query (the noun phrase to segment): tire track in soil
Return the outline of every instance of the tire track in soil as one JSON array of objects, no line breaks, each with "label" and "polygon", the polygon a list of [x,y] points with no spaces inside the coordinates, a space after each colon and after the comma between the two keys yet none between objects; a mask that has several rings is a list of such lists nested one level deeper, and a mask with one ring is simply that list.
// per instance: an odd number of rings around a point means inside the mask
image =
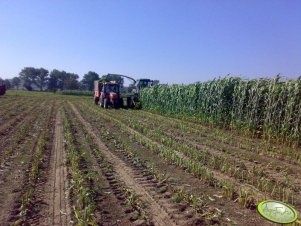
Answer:
[{"label": "tire track in soil", "polygon": [[[215,208],[222,210],[222,214],[223,224],[231,225],[228,219],[232,219],[235,226],[237,221],[241,224],[250,225],[266,225],[266,223],[255,211],[245,208],[241,205],[236,202],[230,201],[228,199],[224,198],[217,197],[217,195],[224,195],[221,189],[212,187],[205,182],[197,178],[191,174],[186,172],[178,166],[164,162],[157,154],[147,150],[148,151],[139,154],[137,153],[140,159],[149,163],[148,166],[153,164],[157,166],[156,168],[160,170],[165,173],[167,178],[173,178],[173,180],[176,180],[174,187],[178,187],[180,190],[184,187],[186,191],[197,196],[197,197],[201,197],[207,200],[206,202],[211,210]],[[123,135],[116,123],[110,122],[105,118],[99,115],[96,120],[96,118],[91,116],[91,120],[86,120],[96,124],[101,125],[106,124],[106,128],[108,126],[110,131],[114,131],[111,136],[122,136],[123,139],[128,139],[129,134],[125,133]],[[121,150],[116,150],[116,154],[122,159],[127,158],[127,153]],[[98,134],[99,138],[103,135],[105,136],[106,132],[104,131]],[[135,144],[136,148],[139,149],[139,145]],[[97,127],[100,132],[100,127],[95,126],[95,130]],[[90,113],[90,116],[95,115],[95,113]],[[210,198],[215,197],[213,202]],[[122,151],[122,154],[117,154]],[[241,220],[243,215],[243,221]],[[131,141],[134,143],[136,141]],[[161,197],[160,201],[163,199]],[[110,111],[112,114],[114,113]]]},{"label": "tire track in soil", "polygon": [[[243,184],[239,182],[237,178],[232,177],[221,172],[210,168],[210,172],[214,173],[213,174],[213,178],[217,179],[219,181],[229,181],[234,184],[235,184],[235,187],[240,188],[242,188],[247,191],[255,192],[257,195],[257,199],[260,200],[268,198],[272,198],[269,195],[261,193],[258,189],[254,187],[247,184]],[[110,117],[113,121],[121,123],[123,126],[127,127],[131,134],[134,134],[142,137],[149,142],[154,144],[158,147],[162,148],[166,147],[164,145],[150,138],[143,134],[140,134],[138,130],[131,128],[133,127],[128,126],[121,120],[111,116]],[[189,160],[189,157],[184,154],[181,152],[174,150],[172,151],[184,160]],[[102,114],[106,117],[110,116],[106,114],[101,112],[99,113]],[[239,191],[239,190],[240,189],[236,190]]]},{"label": "tire track in soil", "polygon": [[[222,151],[218,150],[218,149],[207,144],[204,144],[200,141],[208,139],[207,137],[199,137],[197,142],[193,137],[198,137],[190,134],[187,137],[187,134],[181,134],[178,130],[176,135],[171,131],[166,131],[169,129],[163,129],[163,134],[173,139],[178,142],[185,142],[192,147],[198,147],[200,151],[204,150],[209,153],[213,156],[222,157],[226,157],[234,160],[238,163],[243,163],[247,170],[251,172],[253,167],[259,167],[259,165],[263,169],[267,179],[274,181],[280,181],[285,184],[285,178],[288,178],[291,186],[292,192],[294,192],[294,203],[295,207],[300,208],[300,192],[301,180],[299,172],[301,167],[297,165],[290,167],[294,167],[294,171],[293,175],[286,175],[286,172],[279,170],[275,166],[273,169],[272,165],[276,166],[280,164],[272,161],[276,160],[262,161],[256,161],[256,163],[245,159],[239,156],[239,152],[248,152],[232,146],[225,143],[222,143],[225,146],[238,155],[238,157]],[[134,117],[138,117],[140,123],[143,123],[146,128],[150,128],[147,122],[143,121],[142,114],[140,119],[137,113]],[[259,189],[247,182],[246,186],[254,187],[256,191]],[[248,153],[249,155],[253,154],[253,157],[260,157],[254,153]],[[217,143],[217,142],[213,137],[213,143],[220,145],[221,143]],[[267,194],[264,196],[268,196]]]},{"label": "tire track in soil", "polygon": [[50,163],[50,173],[49,180],[46,186],[46,191],[48,195],[48,199],[45,201],[48,205],[48,218],[45,223],[48,225],[70,225],[70,207],[68,202],[67,189],[68,185],[67,174],[66,158],[66,154],[64,146],[64,133],[62,115],[60,108],[56,114],[55,125],[55,131],[53,144],[53,148]]},{"label": "tire track in soil", "polygon": [[99,148],[107,159],[113,164],[116,172],[120,178],[125,184],[128,187],[134,190],[137,194],[141,195],[140,199],[147,203],[149,208],[152,215],[152,219],[155,225],[160,225],[164,226],[167,225],[172,226],[177,224],[174,220],[158,202],[143,185],[142,183],[137,182],[134,178],[136,177],[135,173],[131,168],[127,166],[125,162],[111,152],[109,150],[106,145],[102,142],[100,140],[95,134],[91,125],[87,122],[84,119],[77,110],[71,102],[70,105],[72,109],[78,119],[94,139]]},{"label": "tire track in soil", "polygon": [[[223,156],[227,156],[231,159],[236,159],[238,164],[239,163],[244,163],[247,168],[248,171],[251,171],[253,166],[256,164],[245,160],[238,157],[234,157],[227,153],[222,152],[207,145],[200,144],[191,140],[191,137],[183,136],[180,135],[176,136],[174,135],[170,132],[163,132],[165,135],[177,141],[186,142],[192,147],[196,147],[197,146],[200,150],[204,150],[208,151],[211,155],[219,157]],[[293,190],[294,192],[295,190],[294,198],[295,196],[295,207],[299,208],[300,206],[300,196],[298,191],[300,186],[300,178],[298,178],[299,174],[297,173],[298,171],[296,170],[296,175],[292,176],[288,175],[291,184],[294,185]],[[285,175],[281,175],[281,172],[277,172],[276,170],[272,170],[271,168],[265,168],[264,171],[269,176],[266,178],[273,180],[277,179],[278,180],[287,176]],[[259,189],[252,185],[248,183],[243,183],[244,187],[249,190],[259,191]],[[214,173],[217,179],[219,178],[223,178],[222,174],[218,171],[220,170],[214,171],[216,170],[211,169]],[[266,198],[273,198],[268,194],[263,193],[265,192],[259,192],[263,194],[262,195],[261,199]],[[234,182],[235,182],[235,178],[229,175],[227,176],[231,179],[227,179]],[[133,133],[138,134],[139,134],[135,129],[131,129]],[[183,158],[187,158],[187,157],[183,155],[178,155]],[[155,141],[151,141],[159,145],[163,146]],[[147,128],[150,127],[146,124],[143,125]],[[258,164],[262,164],[265,162],[258,162]],[[146,122],[138,121],[141,123],[145,123]],[[123,121],[119,121],[124,124],[125,124]],[[117,120],[119,119],[114,118]],[[297,206],[296,205],[297,202]]]},{"label": "tire track in soil", "polygon": [[[95,147],[95,143],[89,139],[85,139],[87,134],[85,128],[83,128],[80,122],[76,118],[71,108],[67,108],[67,118],[72,120],[71,124],[73,129],[75,141],[80,143],[80,150],[86,150],[90,156],[86,166],[95,174],[92,184],[93,188],[92,188],[94,195],[94,202],[96,206],[94,215],[95,219],[97,225],[125,225],[129,226],[134,225],[139,226],[139,219],[135,220],[132,216],[137,216],[138,212],[128,207],[125,202],[125,188],[121,181],[118,181],[114,176],[115,172],[110,170],[107,164],[111,165],[110,163],[105,161],[101,152]],[[145,224],[142,224],[140,219],[141,226]]]}]

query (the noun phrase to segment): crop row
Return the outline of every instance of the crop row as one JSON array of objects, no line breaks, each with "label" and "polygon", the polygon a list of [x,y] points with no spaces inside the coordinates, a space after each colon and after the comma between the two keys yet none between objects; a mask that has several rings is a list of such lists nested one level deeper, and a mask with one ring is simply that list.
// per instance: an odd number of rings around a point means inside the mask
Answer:
[{"label": "crop row", "polygon": [[[3,124],[0,127],[0,135],[6,136],[8,133],[12,131],[17,127],[18,123],[22,122],[26,116],[30,114],[33,110],[34,109],[38,107],[40,105],[37,103],[33,103],[33,101],[30,105],[26,106],[26,108],[19,114],[14,117],[11,118],[5,122],[3,120]],[[8,114],[10,114],[9,112]]]},{"label": "crop row", "polygon": [[[181,167],[192,174],[198,178],[206,180],[210,185],[215,186],[221,187],[224,191],[225,195],[230,199],[236,199],[239,195],[239,201],[250,207],[254,205],[254,198],[249,188],[245,189],[245,186],[241,186],[229,178],[225,177],[217,179],[218,174],[209,169],[203,162],[197,161],[193,159],[188,158],[181,153],[158,143],[158,142],[152,140],[147,137],[134,129],[129,128],[134,125],[128,125],[113,117],[109,117],[101,111],[99,111],[94,108],[90,110],[100,115],[107,120],[113,121],[117,124],[121,131],[132,136],[135,140],[143,145],[156,154],[157,154],[168,161]],[[235,188],[238,186],[238,190]]]},{"label": "crop row", "polygon": [[[113,142],[116,147],[116,154],[122,154],[123,158],[126,158],[127,162],[130,159],[137,168],[143,168],[144,175],[148,176],[152,176],[159,182],[160,186],[160,193],[164,193],[168,190],[173,194],[172,199],[173,202],[178,203],[182,202],[191,205],[193,209],[196,214],[201,214],[209,223],[211,218],[212,217],[221,214],[220,210],[213,209],[209,210],[208,207],[201,198],[198,197],[193,194],[186,191],[181,187],[174,186],[173,181],[169,181],[168,179],[162,171],[162,169],[156,168],[154,165],[140,159],[138,152],[140,151],[137,147],[133,147],[129,139],[125,139],[126,135],[123,137],[113,134],[111,130],[107,128],[102,126],[104,122],[106,123],[112,123],[105,118],[99,115],[98,117],[91,117],[91,115],[95,115],[94,113],[90,114],[89,112],[90,110],[78,104],[77,107],[86,120],[91,121],[95,125],[95,129],[101,133],[100,136],[102,139],[106,139],[110,142]],[[118,124],[118,130],[121,129]],[[136,142],[134,139],[132,142]]]},{"label": "crop row", "polygon": [[16,103],[20,101],[23,101],[28,98],[21,97],[17,98],[13,98],[9,96],[1,96],[0,99],[0,103],[3,108],[4,109],[8,108],[7,107],[12,105],[12,102]]},{"label": "crop row", "polygon": [[[96,144],[92,136],[83,129],[76,115],[71,110],[69,107],[65,107],[65,115],[67,116],[65,122],[66,137],[70,137],[66,141],[68,164],[69,162],[69,172],[71,176],[71,196],[77,195],[70,200],[74,205],[73,213],[78,225],[96,225],[103,219],[97,219],[96,216],[102,215],[105,211],[100,207],[103,205],[101,196],[104,196],[101,185],[100,185],[104,179],[104,175],[111,181],[110,185],[112,186],[113,192],[117,194],[119,199],[124,199],[126,204],[138,212],[140,218],[146,219],[146,213],[142,206],[142,203],[135,192],[121,184],[118,184],[118,189],[115,188],[118,182],[114,183],[110,180],[114,177],[113,172],[114,166],[109,162],[106,159],[102,152]],[[72,139],[72,146],[71,143],[71,137]]]},{"label": "crop row", "polygon": [[[84,130],[77,117],[72,110],[71,112],[69,107],[68,112],[69,117],[72,117],[72,124],[76,125],[76,133],[78,137],[78,140],[83,147],[80,149],[85,150],[81,155],[86,157],[86,159],[92,159],[88,165],[90,166],[94,165],[94,171],[86,169],[87,172],[89,170],[89,180],[93,182],[93,200],[97,201],[97,196],[104,196],[102,189],[98,187],[98,180],[104,180],[104,174],[109,182],[109,183],[113,192],[118,200],[124,200],[121,205],[126,205],[134,210],[138,213],[138,218],[148,221],[148,217],[145,210],[145,206],[136,193],[136,192],[122,184],[122,182],[116,181],[112,181],[115,176],[114,165],[106,159],[105,155],[101,152],[103,151],[97,144],[94,137],[88,132]],[[99,200],[98,203],[94,202],[97,206],[95,210],[99,210],[101,204],[101,200]],[[84,140],[79,140],[81,135]],[[103,135],[101,139],[104,139]],[[95,176],[92,176],[93,172]],[[84,146],[83,144],[87,144]]]},{"label": "crop row", "polygon": [[[109,181],[110,186],[112,186],[113,193],[116,195],[118,200],[124,200],[121,205],[125,205],[131,208],[138,213],[138,218],[149,222],[149,217],[147,214],[147,210],[145,210],[145,205],[140,199],[135,191],[125,186],[121,181],[116,182],[111,181],[114,177],[115,167],[112,163],[108,161],[106,157],[103,153],[103,149],[102,149],[96,144],[95,139],[91,134],[91,132],[84,131],[85,137],[86,142],[89,147],[89,153],[88,153],[91,157],[97,161],[99,172],[97,177],[92,180],[96,180],[101,177],[99,173],[105,175]],[[106,131],[101,137],[102,142],[104,141],[105,137],[110,132]],[[74,122],[79,123],[76,115],[73,115]],[[94,193],[102,193],[98,190]],[[118,188],[115,188],[117,184],[118,184]],[[104,132],[104,129],[101,130]],[[98,128],[98,126],[95,127]],[[136,219],[131,219],[134,220]]]},{"label": "crop row", "polygon": [[[165,153],[164,155],[178,162],[178,165],[182,165],[186,162],[185,168],[197,168],[192,171],[197,171],[201,169],[205,170],[204,166],[209,167],[205,169],[207,173],[202,172],[209,177],[214,177],[207,172],[219,170],[222,173],[228,175],[237,179],[240,183],[244,183],[249,186],[254,186],[265,194],[267,194],[289,202],[294,203],[295,197],[293,192],[286,180],[284,181],[268,177],[262,169],[254,167],[247,169],[246,166],[238,161],[222,156],[215,156],[204,150],[201,151],[197,148],[175,140],[167,136],[158,129],[152,130],[148,126],[134,120],[119,118],[115,118],[115,120],[122,121],[123,124],[129,126],[135,130],[149,138],[153,141],[164,144],[156,147],[160,147],[166,152],[162,151],[161,154]],[[203,166],[200,169],[194,165],[197,165]],[[114,117],[114,115],[110,114],[110,118]]]},{"label": "crop row", "polygon": [[[152,136],[162,143],[169,143],[170,147],[175,150],[184,148],[186,150],[191,150],[197,152],[202,152],[213,155],[221,160],[222,159],[226,160],[226,165],[230,165],[232,164],[236,166],[237,170],[242,168],[244,170],[253,172],[255,168],[265,173],[259,173],[260,177],[268,178],[268,174],[273,175],[277,175],[279,179],[277,181],[285,186],[289,186],[295,190],[300,190],[295,185],[300,186],[295,177],[289,176],[287,175],[285,167],[282,167],[282,172],[279,172],[279,164],[271,162],[268,164],[261,164],[263,163],[254,160],[254,155],[250,155],[245,151],[233,148],[232,146],[220,141],[216,142],[214,137],[210,134],[203,133],[199,133],[191,127],[178,129],[177,125],[181,125],[181,121],[173,124],[163,118],[159,120],[154,117],[149,119],[146,112],[131,111],[129,115],[126,110],[122,112],[116,111],[113,113],[126,120],[131,120],[138,130],[145,133],[151,129],[151,133],[157,133]],[[291,170],[288,172],[294,176],[298,173]],[[271,163],[278,171],[270,169]],[[253,176],[254,181],[257,180]],[[231,161],[228,161],[229,157]]]},{"label": "crop row", "polygon": [[[186,144],[181,141],[178,141],[165,135],[162,131],[158,129],[152,130],[146,125],[141,124],[135,120],[125,119],[121,119],[124,123],[128,125],[132,128],[159,143],[161,143],[166,147],[170,148],[173,152],[177,151],[179,153],[183,154],[188,157],[188,159],[202,164],[203,166],[207,166],[209,169],[216,170],[235,178],[242,183],[246,183],[256,187],[256,188],[265,193],[269,193],[273,196],[283,199],[283,201],[294,201],[293,193],[286,183],[277,180],[273,178],[269,178],[262,169],[255,167],[255,166],[249,169],[241,162],[221,155],[217,156],[213,155],[209,152],[204,150],[200,150],[197,147]],[[179,156],[183,158],[184,158],[180,155]]]},{"label": "crop row", "polygon": [[283,145],[274,144],[263,139],[264,140],[253,139],[237,135],[236,135],[231,131],[224,131],[221,129],[210,127],[204,126],[198,123],[193,123],[183,120],[167,117],[152,113],[144,111],[143,112],[137,111],[133,111],[129,112],[123,111],[119,114],[127,115],[131,117],[136,116],[142,118],[146,121],[151,122],[155,124],[164,130],[172,130],[173,133],[179,132],[179,135],[182,136],[186,134],[185,138],[189,139],[193,141],[199,141],[207,143],[209,146],[214,145],[213,143],[224,144],[224,149],[227,146],[231,146],[243,150],[247,150],[250,154],[254,153],[256,155],[263,155],[282,160],[285,159],[289,161],[294,163],[301,164],[301,148],[294,148]]},{"label": "crop row", "polygon": [[29,168],[27,172],[25,185],[22,192],[20,212],[18,222],[26,222],[27,213],[29,212],[33,204],[32,199],[35,194],[35,190],[40,176],[41,177],[42,172],[41,171],[42,164],[44,163],[47,146],[51,141],[52,119],[55,111],[54,102],[52,102],[50,109],[46,111],[44,115],[45,119],[42,123],[41,128],[42,126],[42,131],[38,137],[38,139],[35,143],[35,147],[33,149],[32,157]]},{"label": "crop row", "polygon": [[12,133],[9,133],[9,136],[1,142],[0,147],[6,147],[1,150],[0,154],[4,156],[4,158],[0,160],[0,162],[1,166],[4,162],[9,162],[9,159],[13,158],[17,155],[23,154],[23,153],[19,151],[19,148],[27,150],[28,149],[27,144],[31,145],[34,140],[35,139],[26,139],[30,135],[36,131],[39,127],[40,120],[42,120],[43,115],[41,115],[39,111],[42,111],[45,106],[43,105],[47,102],[43,102],[38,108],[36,108],[37,111],[30,115],[22,121],[21,120],[20,125],[13,130]]},{"label": "crop row", "polygon": [[69,167],[68,171],[71,177],[71,193],[73,197],[73,213],[77,221],[77,225],[96,225],[96,223],[93,215],[95,210],[95,204],[93,200],[93,193],[90,188],[89,183],[89,177],[87,177],[86,171],[82,169],[82,165],[86,163],[86,158],[79,148],[76,144],[76,140],[74,134],[70,118],[66,117],[66,108],[64,114],[64,134],[66,143],[67,161]]},{"label": "crop row", "polygon": [[0,124],[1,124],[6,120],[10,118],[18,115],[18,113],[22,113],[27,107],[33,103],[34,103],[34,100],[29,99],[25,98],[27,99],[19,99],[15,101],[12,104],[11,102],[6,105],[8,106],[2,106],[1,104],[0,120]]},{"label": "crop row", "polygon": [[255,136],[262,136],[269,140],[275,139],[293,146],[297,146],[300,144],[301,124],[301,79],[293,80],[281,80],[279,76],[273,79],[260,79],[246,80],[236,77],[228,77],[207,82],[188,85],[158,85],[142,91],[141,97],[143,108],[169,114],[186,115],[216,125],[221,125],[228,128],[237,128],[243,131],[250,133]]}]

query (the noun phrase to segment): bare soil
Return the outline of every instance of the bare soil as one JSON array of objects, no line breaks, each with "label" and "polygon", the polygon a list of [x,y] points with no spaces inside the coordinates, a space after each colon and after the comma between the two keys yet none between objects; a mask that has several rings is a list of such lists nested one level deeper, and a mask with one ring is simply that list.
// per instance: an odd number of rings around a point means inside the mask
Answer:
[{"label": "bare soil", "polygon": [[[259,148],[259,140],[241,137],[242,142],[246,142],[246,146],[241,146],[236,142],[241,140],[239,135],[230,132],[229,140],[217,137],[204,125],[141,111],[102,109],[93,105],[93,100],[77,97],[22,97],[5,96],[0,98],[0,105],[6,108],[0,112],[0,225],[80,225],[75,216],[74,208],[77,204],[79,195],[74,194],[74,179],[70,162],[69,140],[64,129],[64,121],[70,123],[72,142],[79,157],[78,162],[79,171],[84,181],[84,185],[91,193],[94,219],[97,225],[249,225],[273,225],[258,215],[255,205],[246,207],[239,203],[238,192],[230,199],[220,185],[210,183],[205,179],[200,179],[188,172],[187,168],[178,166],[173,161],[162,158],[160,151],[145,144],[151,144],[158,149],[171,148],[159,138],[144,131],[161,130],[161,135],[173,140],[173,144],[185,144],[203,151],[217,158],[226,158],[242,165],[250,172],[256,166],[265,170],[261,177],[284,183],[293,189],[295,208],[301,211],[300,174],[301,166],[284,154],[271,157],[247,148],[253,140],[252,147]],[[256,191],[255,187],[208,164],[208,169],[218,181],[228,180],[238,188],[250,187],[251,192]],[[38,176],[34,181],[29,180],[37,151],[41,142],[43,131],[49,132],[45,150],[39,161]],[[175,200],[183,193],[198,197],[199,209],[195,207],[191,201]],[[32,191],[26,211],[22,212],[22,199],[30,187]],[[175,147],[175,153],[183,159],[198,161]],[[257,192],[255,195],[258,200],[274,197],[268,193]],[[131,124],[131,120],[141,125],[138,129]],[[181,123],[184,127],[176,126]],[[146,142],[138,140],[143,138]]]},{"label": "bare soil", "polygon": [[55,126],[55,131],[53,145],[52,153],[50,163],[50,167],[48,179],[45,189],[45,202],[49,208],[45,215],[47,218],[43,220],[45,225],[70,225],[70,215],[71,211],[68,202],[68,181],[67,176],[66,157],[66,153],[64,147],[64,135],[63,122],[61,110],[58,110],[56,115]]},{"label": "bare soil", "polygon": [[[132,148],[141,150],[139,157],[147,162],[151,165],[153,164],[159,168],[161,172],[166,174],[170,179],[171,177],[174,182],[173,186],[184,188],[194,194],[204,198],[205,200],[210,206],[209,210],[213,210],[216,208],[223,212],[223,216],[222,218],[224,222],[229,222],[230,219],[233,224],[235,222],[244,223],[244,225],[265,225],[265,223],[261,217],[257,215],[254,210],[242,208],[240,204],[229,201],[224,198],[216,198],[219,197],[223,197],[221,189],[214,189],[207,184],[179,168],[165,161],[164,161],[156,155],[149,151],[144,147],[138,144],[133,142]],[[129,140],[129,136],[123,133],[111,122],[103,120],[96,120],[94,116],[94,124],[93,121],[93,114],[90,113],[90,120],[85,119],[86,121],[90,121],[93,128],[89,128],[97,133],[97,138],[103,138],[106,132],[100,133],[101,129],[97,129],[94,125],[102,125],[105,123],[107,129],[113,132],[112,136],[119,137],[122,139]],[[107,141],[106,145],[112,146],[114,140],[110,140],[112,141]],[[125,155],[119,153],[120,158]],[[131,164],[127,163],[127,167]],[[118,151],[116,154],[118,155]],[[137,182],[139,183],[139,179]]]},{"label": "bare soil", "polygon": [[107,159],[111,162],[120,180],[122,180],[126,185],[128,187],[132,189],[139,194],[141,199],[147,203],[151,213],[152,213],[152,219],[156,225],[176,225],[176,223],[164,208],[162,208],[160,204],[159,206],[158,202],[147,189],[143,184],[138,183],[134,180],[135,176],[133,170],[124,162],[112,153],[103,142],[101,142],[99,138],[94,134],[92,126],[85,121],[80,114],[72,104],[72,108],[75,113],[77,117],[90,134],[94,137],[94,140]]},{"label": "bare soil", "polygon": [[[1,156],[0,165],[0,224],[4,225],[8,225],[8,222],[14,222],[19,214],[21,205],[20,198],[23,193],[23,189],[26,185],[27,179],[27,174],[29,173],[33,155],[36,151],[40,133],[41,131],[41,124],[43,123],[43,119],[42,115],[32,114],[32,116],[21,119],[22,125],[28,124],[30,126],[26,134],[16,134],[18,130],[14,130],[8,139],[1,140],[0,144],[5,144],[5,148],[1,150],[0,155]],[[45,112],[49,111],[50,108],[46,108]],[[15,137],[17,137],[18,142],[15,142]]]}]

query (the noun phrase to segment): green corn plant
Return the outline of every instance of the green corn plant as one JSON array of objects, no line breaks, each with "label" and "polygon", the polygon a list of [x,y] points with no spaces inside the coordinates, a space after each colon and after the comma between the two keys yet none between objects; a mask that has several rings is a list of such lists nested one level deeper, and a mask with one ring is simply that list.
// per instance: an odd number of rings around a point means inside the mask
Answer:
[{"label": "green corn plant", "polygon": [[96,225],[93,214],[95,209],[95,205],[93,202],[92,192],[87,185],[87,180],[89,180],[89,176],[84,176],[79,163],[81,158],[87,158],[86,153],[84,152],[79,152],[75,147],[74,142],[74,138],[71,125],[69,120],[66,116],[66,109],[64,112],[64,131],[66,143],[67,156],[68,164],[70,164],[70,171],[72,179],[71,182],[72,186],[71,186],[74,191],[76,195],[76,201],[73,212],[75,217],[77,220],[78,225],[85,226],[91,225],[92,226]]},{"label": "green corn plant", "polygon": [[[163,143],[167,146],[171,146],[172,149],[160,145],[147,138],[142,134],[134,133],[134,136],[142,144],[154,151],[158,153],[165,159],[185,169],[197,177],[206,179],[214,186],[216,186],[216,181],[208,168],[204,167],[204,164],[210,168],[217,169],[245,182],[255,185],[259,190],[265,193],[270,192],[273,187],[272,181],[266,177],[263,170],[259,171],[247,171],[244,165],[240,163],[239,169],[233,168],[236,164],[233,160],[220,156],[212,156],[207,152],[202,152],[200,153],[198,149],[194,149],[180,142],[177,142],[166,136],[158,130],[153,130],[145,128],[143,132],[147,136],[153,138],[159,142]],[[121,119],[125,123],[122,123],[112,115],[108,116],[100,112],[106,119],[115,121],[117,125],[119,125],[120,129],[126,133],[133,133],[133,132],[129,127],[141,132],[140,127],[143,126],[133,120]],[[276,197],[281,197],[283,193],[279,192]],[[186,154],[184,159],[181,153]],[[225,191],[230,188],[224,187]],[[169,142],[165,141],[172,140]],[[172,150],[173,148],[176,152]]]},{"label": "green corn plant", "polygon": [[255,137],[266,137],[268,140],[275,139],[280,142],[295,146],[300,145],[300,135],[301,125],[300,121],[301,95],[301,79],[282,81],[279,75],[272,79],[259,79],[245,80],[238,77],[228,77],[215,79],[211,81],[186,85],[157,85],[148,89],[141,90],[141,101],[143,108],[149,110],[171,115],[188,116],[213,125],[220,125],[223,127],[236,128],[240,129],[246,134],[251,134]]}]

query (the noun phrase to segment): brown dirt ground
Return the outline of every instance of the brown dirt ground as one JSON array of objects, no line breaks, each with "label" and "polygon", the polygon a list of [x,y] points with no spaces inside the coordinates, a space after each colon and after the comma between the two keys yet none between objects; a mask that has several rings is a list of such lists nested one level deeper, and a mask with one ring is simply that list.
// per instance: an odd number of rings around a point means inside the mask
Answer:
[{"label": "brown dirt ground", "polygon": [[[207,184],[200,180],[187,173],[175,165],[171,165],[164,161],[158,156],[145,149],[145,148],[138,144],[133,142],[133,148],[143,149],[143,152],[138,156],[142,159],[146,161],[150,164],[154,164],[164,173],[169,177],[175,180],[175,186],[182,187],[197,195],[201,197],[205,197],[209,204],[213,208],[217,208],[221,210],[224,214],[223,219],[227,222],[227,218],[231,219],[233,222],[242,223],[245,225],[265,225],[265,221],[253,210],[246,209],[237,203],[230,201],[226,200],[225,198],[214,198],[215,196],[219,196],[223,193],[219,189],[215,189],[207,186]],[[118,127],[111,123],[103,120],[103,123],[107,123],[106,124],[106,128],[113,132],[113,136],[119,136],[125,139],[129,140],[129,136],[125,134],[122,134]],[[213,198],[215,201],[209,201],[208,197]],[[98,122],[93,122],[99,125],[103,124]],[[93,129],[96,131],[96,128]],[[101,137],[101,134],[98,135]]]},{"label": "brown dirt ground", "polygon": [[[115,125],[114,120],[107,120],[102,118],[102,114],[113,115],[119,122],[123,111],[108,110],[98,114],[85,107],[84,101],[70,98],[69,102],[65,107],[74,127],[73,135],[77,138],[77,148],[84,147],[91,157],[91,164],[83,166],[83,170],[87,169],[92,170],[94,177],[95,202],[96,204],[95,217],[99,225],[203,225],[207,224],[214,225],[271,225],[257,214],[257,210],[244,208],[236,201],[227,200],[224,196],[222,189],[214,187],[188,173],[183,169],[164,160],[155,153],[150,151],[127,133],[120,131],[119,127]],[[39,140],[41,127],[44,118],[42,114],[36,116],[30,112],[34,109],[42,111],[46,101],[37,102],[18,110],[11,108],[11,117],[0,119],[0,125],[3,130],[0,136],[0,225],[9,225],[16,220],[20,210],[20,198],[22,194],[22,189],[26,184],[26,176],[30,170],[30,164]],[[72,202],[74,201],[70,195],[70,184],[64,144],[63,109],[57,106],[65,104],[61,102],[56,104],[53,117],[51,141],[42,160],[41,174],[35,185],[36,188],[31,203],[32,209],[23,225],[73,225]],[[191,214],[193,212],[192,207],[186,204],[175,204],[172,200],[173,193],[168,186],[184,190],[201,198],[206,211],[214,213],[221,211],[221,215],[210,222],[206,221],[203,216]],[[145,166],[138,165],[136,161],[129,153],[118,146],[118,139],[127,140],[129,145],[135,152],[137,157],[149,166],[153,166],[168,178],[168,182],[162,183],[169,189],[161,193],[160,189],[162,185],[153,175],[145,174]],[[137,219],[137,210],[129,209],[126,203],[126,188],[138,194],[139,199],[144,203],[147,219]],[[251,153],[247,150],[236,147],[232,149],[235,154],[241,152],[255,158],[258,163],[242,160],[249,169],[254,165],[262,165],[270,158]],[[17,143],[13,143],[13,138],[22,125],[36,117],[29,131],[28,139],[23,138]],[[202,139],[208,139],[204,137],[194,140],[184,133],[178,137],[180,130],[173,134],[171,129],[170,137],[184,141],[189,141],[193,145],[201,145]],[[283,164],[292,171],[301,167],[275,158],[273,164]],[[282,178],[282,172],[270,168],[266,171],[272,176]],[[295,183],[298,188],[300,179],[298,172],[287,176],[292,180],[296,177]],[[221,151],[208,146],[208,150],[215,155],[224,155]],[[1,98],[5,106],[9,106],[9,97]],[[14,153],[6,153],[7,148],[15,147]],[[84,140],[88,135],[92,137],[92,141]],[[105,160],[113,170],[109,172]],[[227,147],[232,148],[229,144],[224,143]],[[219,141],[212,139],[217,145]],[[232,157],[239,161],[240,157]],[[126,112],[128,118],[131,112]],[[34,102],[28,99],[29,104]]]},{"label": "brown dirt ground", "polygon": [[71,210],[68,201],[68,185],[67,174],[66,159],[66,155],[64,147],[64,134],[62,114],[60,108],[57,112],[55,120],[55,131],[54,136],[52,153],[50,161],[50,168],[49,173],[48,180],[45,186],[45,199],[44,201],[48,207],[48,211],[46,211],[43,215],[48,217],[46,219],[42,219],[43,223],[41,222],[44,225],[70,225],[70,216]]},{"label": "brown dirt ground", "polygon": [[176,224],[169,214],[163,209],[149,192],[140,184],[135,181],[133,171],[131,168],[126,165],[127,164],[110,152],[108,148],[100,140],[94,133],[91,125],[85,121],[76,108],[72,104],[72,108],[77,117],[86,129],[94,138],[99,148],[103,153],[108,160],[114,165],[114,168],[121,180],[125,183],[127,187],[129,187],[135,191],[141,196],[140,198],[147,203],[153,218],[152,219],[156,225],[176,225]]},{"label": "brown dirt ground", "polygon": [[[0,175],[0,225],[6,225],[10,224],[9,221],[14,221],[16,214],[18,214],[20,205],[19,203],[20,201],[19,199],[22,193],[22,189],[26,182],[26,177],[25,177],[28,172],[28,168],[32,159],[33,153],[35,152],[39,138],[40,129],[41,129],[40,125],[43,121],[42,115],[36,114],[31,116],[27,116],[21,119],[21,124],[28,123],[30,119],[34,119],[33,123],[30,129],[27,134],[22,134],[28,139],[22,138],[19,143],[13,143],[14,139],[9,139],[15,136],[15,133],[10,133],[10,137],[4,140],[3,141],[1,137],[1,144],[5,144],[5,149],[2,149],[0,154],[1,158]],[[12,149],[13,153],[6,153],[6,151]]]}]

